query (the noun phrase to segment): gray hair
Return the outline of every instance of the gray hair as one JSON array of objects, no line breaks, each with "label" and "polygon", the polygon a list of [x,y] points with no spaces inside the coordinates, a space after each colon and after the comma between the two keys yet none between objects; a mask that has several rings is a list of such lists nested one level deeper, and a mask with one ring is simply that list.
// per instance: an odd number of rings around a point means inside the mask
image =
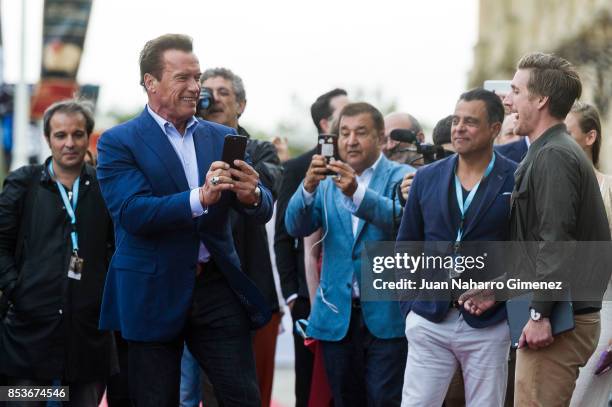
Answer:
[{"label": "gray hair", "polygon": [[52,118],[56,113],[75,114],[82,114],[85,120],[87,137],[92,134],[94,126],[93,105],[90,101],[82,99],[70,99],[68,100],[58,101],[47,108],[44,113],[43,118],[43,124],[44,134],[46,138],[49,138],[51,133],[50,122]]},{"label": "gray hair", "polygon": [[231,82],[236,99],[239,103],[246,101],[246,93],[244,87],[243,81],[239,76],[235,74],[229,69],[221,67],[214,68],[208,69],[202,74],[201,79],[201,84],[203,84],[205,80],[215,77],[221,77]]}]

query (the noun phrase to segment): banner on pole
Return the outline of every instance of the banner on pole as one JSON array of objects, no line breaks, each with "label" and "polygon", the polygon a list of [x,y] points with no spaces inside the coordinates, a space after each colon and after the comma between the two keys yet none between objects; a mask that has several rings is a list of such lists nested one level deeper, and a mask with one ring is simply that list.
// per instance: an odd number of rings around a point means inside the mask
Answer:
[{"label": "banner on pole", "polygon": [[31,114],[33,119],[40,119],[46,108],[56,101],[68,98],[74,97],[78,89],[76,79],[84,46],[92,3],[92,0],[45,0],[43,14],[43,46],[42,55],[41,78],[33,98]]}]

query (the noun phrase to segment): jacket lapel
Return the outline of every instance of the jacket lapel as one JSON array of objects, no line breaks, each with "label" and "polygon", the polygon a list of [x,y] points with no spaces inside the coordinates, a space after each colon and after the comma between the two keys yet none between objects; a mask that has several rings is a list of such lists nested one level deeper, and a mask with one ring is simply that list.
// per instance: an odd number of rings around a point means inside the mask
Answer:
[{"label": "jacket lapel", "polygon": [[337,213],[340,220],[341,225],[343,229],[350,239],[353,239],[352,224],[352,216],[348,209],[346,208],[344,200],[345,197],[343,193],[336,187],[334,183],[330,180],[328,187],[332,189],[332,197],[334,198],[329,201],[334,202],[334,209]]},{"label": "jacket lapel", "polygon": [[210,132],[206,126],[200,120],[194,132],[194,142],[197,160],[199,179],[199,185],[203,184],[205,180],[207,171],[214,160],[214,157],[221,157],[221,152],[216,150],[219,150],[219,145],[211,140]]},{"label": "jacket lapel", "polygon": [[474,215],[466,226],[464,236],[467,236],[470,232],[478,223],[498,195],[504,183],[507,176],[509,176],[505,162],[501,159],[499,154],[495,153],[496,155],[496,162],[487,182],[487,186],[483,196],[475,210]]},{"label": "jacket lapel", "polygon": [[457,159],[457,154],[454,154],[450,159],[446,161],[444,165],[439,167],[439,177],[440,183],[438,186],[438,190],[439,204],[441,209],[444,221],[447,227],[451,232],[451,235],[456,235],[457,231],[453,227],[451,221],[449,203],[449,189],[451,182],[454,178]]},{"label": "jacket lapel", "polygon": [[138,134],[142,141],[142,144],[148,146],[159,158],[159,162],[166,167],[167,172],[179,191],[184,191],[190,189],[186,178],[184,169],[176,152],[165,134],[157,123],[145,108],[144,112],[139,116],[140,124]]},{"label": "jacket lapel", "polygon": [[[372,177],[368,186],[367,189],[370,189],[376,192],[381,196],[384,192],[384,188],[387,183],[387,180],[389,176],[389,170],[390,166],[388,160],[383,154],[380,161],[373,172]],[[359,219],[357,229],[355,235],[355,243],[362,232],[365,225],[365,221],[363,219]]]}]

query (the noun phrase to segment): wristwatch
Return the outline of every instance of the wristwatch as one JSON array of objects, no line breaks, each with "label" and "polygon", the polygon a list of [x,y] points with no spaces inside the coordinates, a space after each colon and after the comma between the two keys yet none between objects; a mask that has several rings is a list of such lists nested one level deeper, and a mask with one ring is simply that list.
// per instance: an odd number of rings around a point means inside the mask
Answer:
[{"label": "wristwatch", "polygon": [[257,186],[254,191],[254,193],[256,196],[256,201],[253,205],[253,207],[258,207],[261,199],[261,190],[259,186]]},{"label": "wristwatch", "polygon": [[542,316],[540,312],[537,312],[534,308],[530,308],[530,319],[535,322],[537,322],[541,321]]}]

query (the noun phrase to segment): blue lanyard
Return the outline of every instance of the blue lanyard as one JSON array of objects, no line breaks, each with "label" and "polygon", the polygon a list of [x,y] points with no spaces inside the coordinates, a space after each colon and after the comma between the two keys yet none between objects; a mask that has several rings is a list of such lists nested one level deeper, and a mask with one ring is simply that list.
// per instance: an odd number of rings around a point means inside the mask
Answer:
[{"label": "blue lanyard", "polygon": [[493,168],[495,161],[495,154],[493,153],[492,159],[488,165],[484,174],[480,181],[474,186],[468,195],[464,203],[463,198],[462,186],[459,179],[455,173],[455,189],[457,201],[461,215],[460,223],[457,234],[456,241],[459,242],[462,240],[463,228],[465,216],[472,202],[482,180],[488,176],[491,172]]},{"label": "blue lanyard", "polygon": [[[60,192],[64,205],[69,216],[71,220],[72,229],[71,236],[73,252],[78,252],[78,238],[76,230],[76,215],[75,215],[78,199],[79,185],[80,181],[80,177],[77,177],[73,185],[72,204],[69,199],[65,188],[60,182],[56,180],[56,183]],[[52,162],[50,162],[48,168],[49,172],[53,178],[55,176],[54,171],[52,166]]]}]

